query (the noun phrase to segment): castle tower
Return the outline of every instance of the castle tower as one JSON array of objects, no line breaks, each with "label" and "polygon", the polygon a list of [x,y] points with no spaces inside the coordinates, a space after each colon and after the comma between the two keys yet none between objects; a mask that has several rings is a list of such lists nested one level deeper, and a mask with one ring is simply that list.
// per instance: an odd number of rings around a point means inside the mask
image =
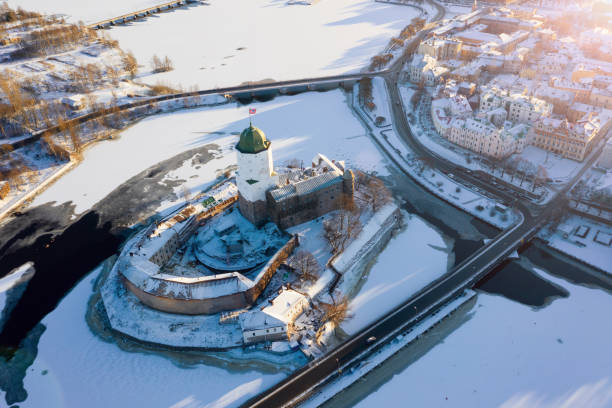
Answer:
[{"label": "castle tower", "polygon": [[238,158],[238,169],[236,177],[239,194],[239,207],[241,214],[255,225],[262,225],[268,218],[266,192],[277,185],[278,178],[274,172],[271,144],[266,138],[264,132],[251,125],[242,131],[239,142],[236,146]]}]

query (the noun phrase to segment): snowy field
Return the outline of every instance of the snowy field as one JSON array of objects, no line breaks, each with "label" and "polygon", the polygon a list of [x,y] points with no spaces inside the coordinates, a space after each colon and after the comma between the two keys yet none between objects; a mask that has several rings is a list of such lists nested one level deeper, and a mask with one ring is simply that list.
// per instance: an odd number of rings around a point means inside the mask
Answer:
[{"label": "snowy field", "polygon": [[238,371],[201,364],[180,365],[160,355],[146,353],[122,351],[116,344],[106,342],[93,334],[85,321],[85,309],[92,291],[93,280],[97,277],[99,268],[78,284],[42,322],[47,328],[40,339],[37,356],[32,366],[28,368],[24,383],[29,395],[26,401],[19,403],[19,407],[88,407],[92,408],[121,407],[209,407],[235,406],[282,379],[285,375],[281,373],[267,373],[251,370]]},{"label": "snowy field", "polygon": [[[349,166],[386,174],[385,161],[370,141],[358,121],[353,117],[342,92],[337,90],[324,93],[307,93],[294,96],[279,97],[269,102],[252,104],[247,107],[234,104],[211,108],[202,108],[179,111],[147,118],[122,132],[119,139],[101,142],[86,150],[81,164],[64,176],[34,200],[33,206],[54,201],[59,203],[74,201],[78,213],[85,211],[131,177],[159,162],[187,150],[213,143],[219,146],[216,157],[198,169],[184,166],[174,176],[187,180],[186,185],[194,191],[201,190],[215,180],[216,172],[236,163],[234,146],[238,140],[237,134],[248,126],[248,107],[255,107],[258,113],[253,117],[253,123],[264,131],[272,143],[273,155],[277,164],[295,158],[308,162],[319,152],[336,159],[346,160]],[[168,208],[172,203],[165,203]]]},{"label": "snowy field", "polygon": [[607,312],[612,306],[612,296],[605,291],[574,285],[540,272],[541,276],[565,288],[571,293],[569,297],[558,299],[544,309],[534,309],[501,297],[480,293],[470,319],[451,333],[425,355],[396,375],[358,404],[360,408],[387,406],[389,401],[410,401],[411,405],[421,407],[536,407],[541,408],[564,407],[608,407],[612,405],[612,358],[609,341],[612,331]]},{"label": "snowy field", "polygon": [[[369,0],[324,0],[310,6],[290,5],[278,0],[213,0],[207,5],[177,9],[173,12],[160,14],[132,24],[113,28],[109,34],[120,42],[122,49],[133,51],[142,68],[139,80],[153,84],[159,82],[188,87],[195,85],[201,89],[238,85],[247,81],[258,81],[266,79],[282,80],[334,75],[358,71],[367,66],[370,58],[383,50],[391,37],[396,36],[419,12],[415,8],[379,3]],[[151,69],[149,62],[154,54],[170,57],[174,64],[174,71],[150,75]]]},{"label": "snowy field", "polygon": [[404,213],[406,226],[400,233],[391,239],[372,267],[368,274],[363,277],[365,282],[349,305],[351,318],[344,321],[341,326],[347,333],[351,334],[356,332],[405,300],[432,281],[446,272],[452,243],[446,242],[443,236],[419,217]]}]

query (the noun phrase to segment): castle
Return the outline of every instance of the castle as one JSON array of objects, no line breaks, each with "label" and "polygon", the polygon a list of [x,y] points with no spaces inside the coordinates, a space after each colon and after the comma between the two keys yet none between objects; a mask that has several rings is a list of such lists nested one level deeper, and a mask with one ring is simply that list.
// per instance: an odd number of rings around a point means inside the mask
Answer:
[{"label": "castle", "polygon": [[244,129],[236,146],[238,157],[238,168],[236,179],[239,195],[239,208],[242,215],[258,227],[269,221],[276,223],[280,228],[287,228],[311,220],[343,206],[346,200],[352,200],[354,188],[354,176],[352,170],[346,169],[343,162],[332,161],[320,153],[313,159],[311,169],[288,169],[280,174],[274,171],[271,143],[262,131],[251,124],[248,128]]},{"label": "castle", "polygon": [[[115,266],[123,278],[124,285],[145,305],[164,312],[182,314],[211,314],[248,307],[254,303],[267,286],[279,267],[299,244],[297,236],[290,236],[281,230],[316,218],[330,211],[341,208],[353,198],[354,176],[341,161],[335,162],[320,154],[316,155],[310,168],[279,168],[278,173],[274,171],[271,144],[262,131],[251,125],[241,133],[239,142],[236,147],[238,152],[238,170],[235,184],[230,180],[226,180],[159,222],[152,224],[139,233],[126,244]],[[200,271],[192,265],[186,266],[179,263],[186,251],[194,257],[193,263],[202,265],[207,272]],[[248,341],[259,338],[259,329],[255,328]],[[232,210],[237,200],[240,213]]]}]

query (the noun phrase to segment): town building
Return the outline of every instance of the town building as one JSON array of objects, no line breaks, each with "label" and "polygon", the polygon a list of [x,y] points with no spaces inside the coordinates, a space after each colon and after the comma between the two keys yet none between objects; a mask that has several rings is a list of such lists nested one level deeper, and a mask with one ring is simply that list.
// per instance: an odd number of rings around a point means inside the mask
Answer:
[{"label": "town building", "polygon": [[469,118],[465,119],[455,118],[450,122],[450,130],[448,133],[448,140],[454,143],[480,154],[498,159],[504,158],[514,153],[522,151],[527,142],[529,126],[523,124],[519,124],[508,122],[500,129],[495,126],[483,118]]},{"label": "town building", "polygon": [[427,55],[438,60],[454,59],[458,56],[461,48],[461,42],[453,39],[442,39],[435,37],[430,37],[420,43],[417,52],[418,54]]},{"label": "town building", "polygon": [[553,114],[566,115],[569,107],[572,105],[574,98],[574,94],[571,92],[553,88],[544,84],[543,84],[535,90],[534,95],[538,98],[550,103],[553,107]]},{"label": "town building", "polygon": [[541,99],[514,92],[507,90],[502,90],[496,87],[484,87],[481,93],[479,109],[483,113],[501,107],[508,111],[508,120],[523,123],[532,123],[542,117],[548,116],[552,113],[553,109],[551,104]]},{"label": "town building", "polygon": [[589,116],[574,123],[570,122],[566,119],[544,118],[536,122],[532,129],[532,139],[535,146],[574,160],[581,161],[589,154],[592,149],[600,128],[599,121]]},{"label": "town building", "polygon": [[589,102],[592,105],[608,109],[612,109],[612,90],[608,89],[593,89],[590,95]]},{"label": "town building", "polygon": [[406,74],[408,80],[413,83],[422,84],[425,86],[432,86],[439,82],[444,74],[448,73],[448,69],[442,66],[439,66],[436,59],[428,55],[416,54],[415,55],[409,65]]},{"label": "town building", "polygon": [[564,79],[565,78],[552,77],[549,82],[549,85],[553,88],[571,92],[574,94],[574,101],[577,102],[588,103],[590,95],[591,89],[589,85],[579,82],[572,81]]}]

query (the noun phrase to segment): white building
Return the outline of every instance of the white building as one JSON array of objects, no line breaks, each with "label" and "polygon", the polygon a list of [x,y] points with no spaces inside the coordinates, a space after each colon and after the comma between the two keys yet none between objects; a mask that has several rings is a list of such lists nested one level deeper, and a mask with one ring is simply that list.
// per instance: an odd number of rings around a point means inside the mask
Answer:
[{"label": "white building", "polygon": [[420,43],[416,53],[420,54],[427,55],[439,60],[453,59],[457,57],[461,48],[461,42],[451,39],[442,39],[434,37],[430,37]]},{"label": "white building", "polygon": [[565,119],[544,118],[536,122],[531,131],[534,145],[538,147],[577,161],[582,161],[592,149],[600,128],[599,117],[590,115],[574,123],[570,122]]},{"label": "white building", "polygon": [[529,127],[524,124],[514,124],[508,121],[503,128],[499,129],[485,119],[479,118],[469,118],[465,119],[455,118],[450,122],[450,130],[448,133],[448,140],[461,146],[483,155],[496,158],[503,158],[517,152],[521,152],[527,143],[527,140]]},{"label": "white building", "polygon": [[479,108],[481,112],[486,112],[497,108],[502,107],[508,112],[508,119],[512,121],[531,124],[542,117],[547,117],[553,112],[553,105],[541,99],[529,96],[523,94],[500,89],[495,87],[487,88],[485,87],[480,97],[480,103]]},{"label": "white building", "polygon": [[422,83],[426,86],[434,86],[441,76],[448,72],[447,68],[437,65],[437,60],[429,55],[415,54],[408,67],[407,76],[410,81],[418,84]]},{"label": "white building", "polygon": [[301,314],[310,307],[310,301],[306,296],[294,290],[289,289],[283,291],[272,301],[270,305],[258,310],[247,312],[240,315],[239,318],[245,344],[250,344],[262,341],[284,340],[288,340],[288,333],[289,325],[293,323],[297,318]]}]

